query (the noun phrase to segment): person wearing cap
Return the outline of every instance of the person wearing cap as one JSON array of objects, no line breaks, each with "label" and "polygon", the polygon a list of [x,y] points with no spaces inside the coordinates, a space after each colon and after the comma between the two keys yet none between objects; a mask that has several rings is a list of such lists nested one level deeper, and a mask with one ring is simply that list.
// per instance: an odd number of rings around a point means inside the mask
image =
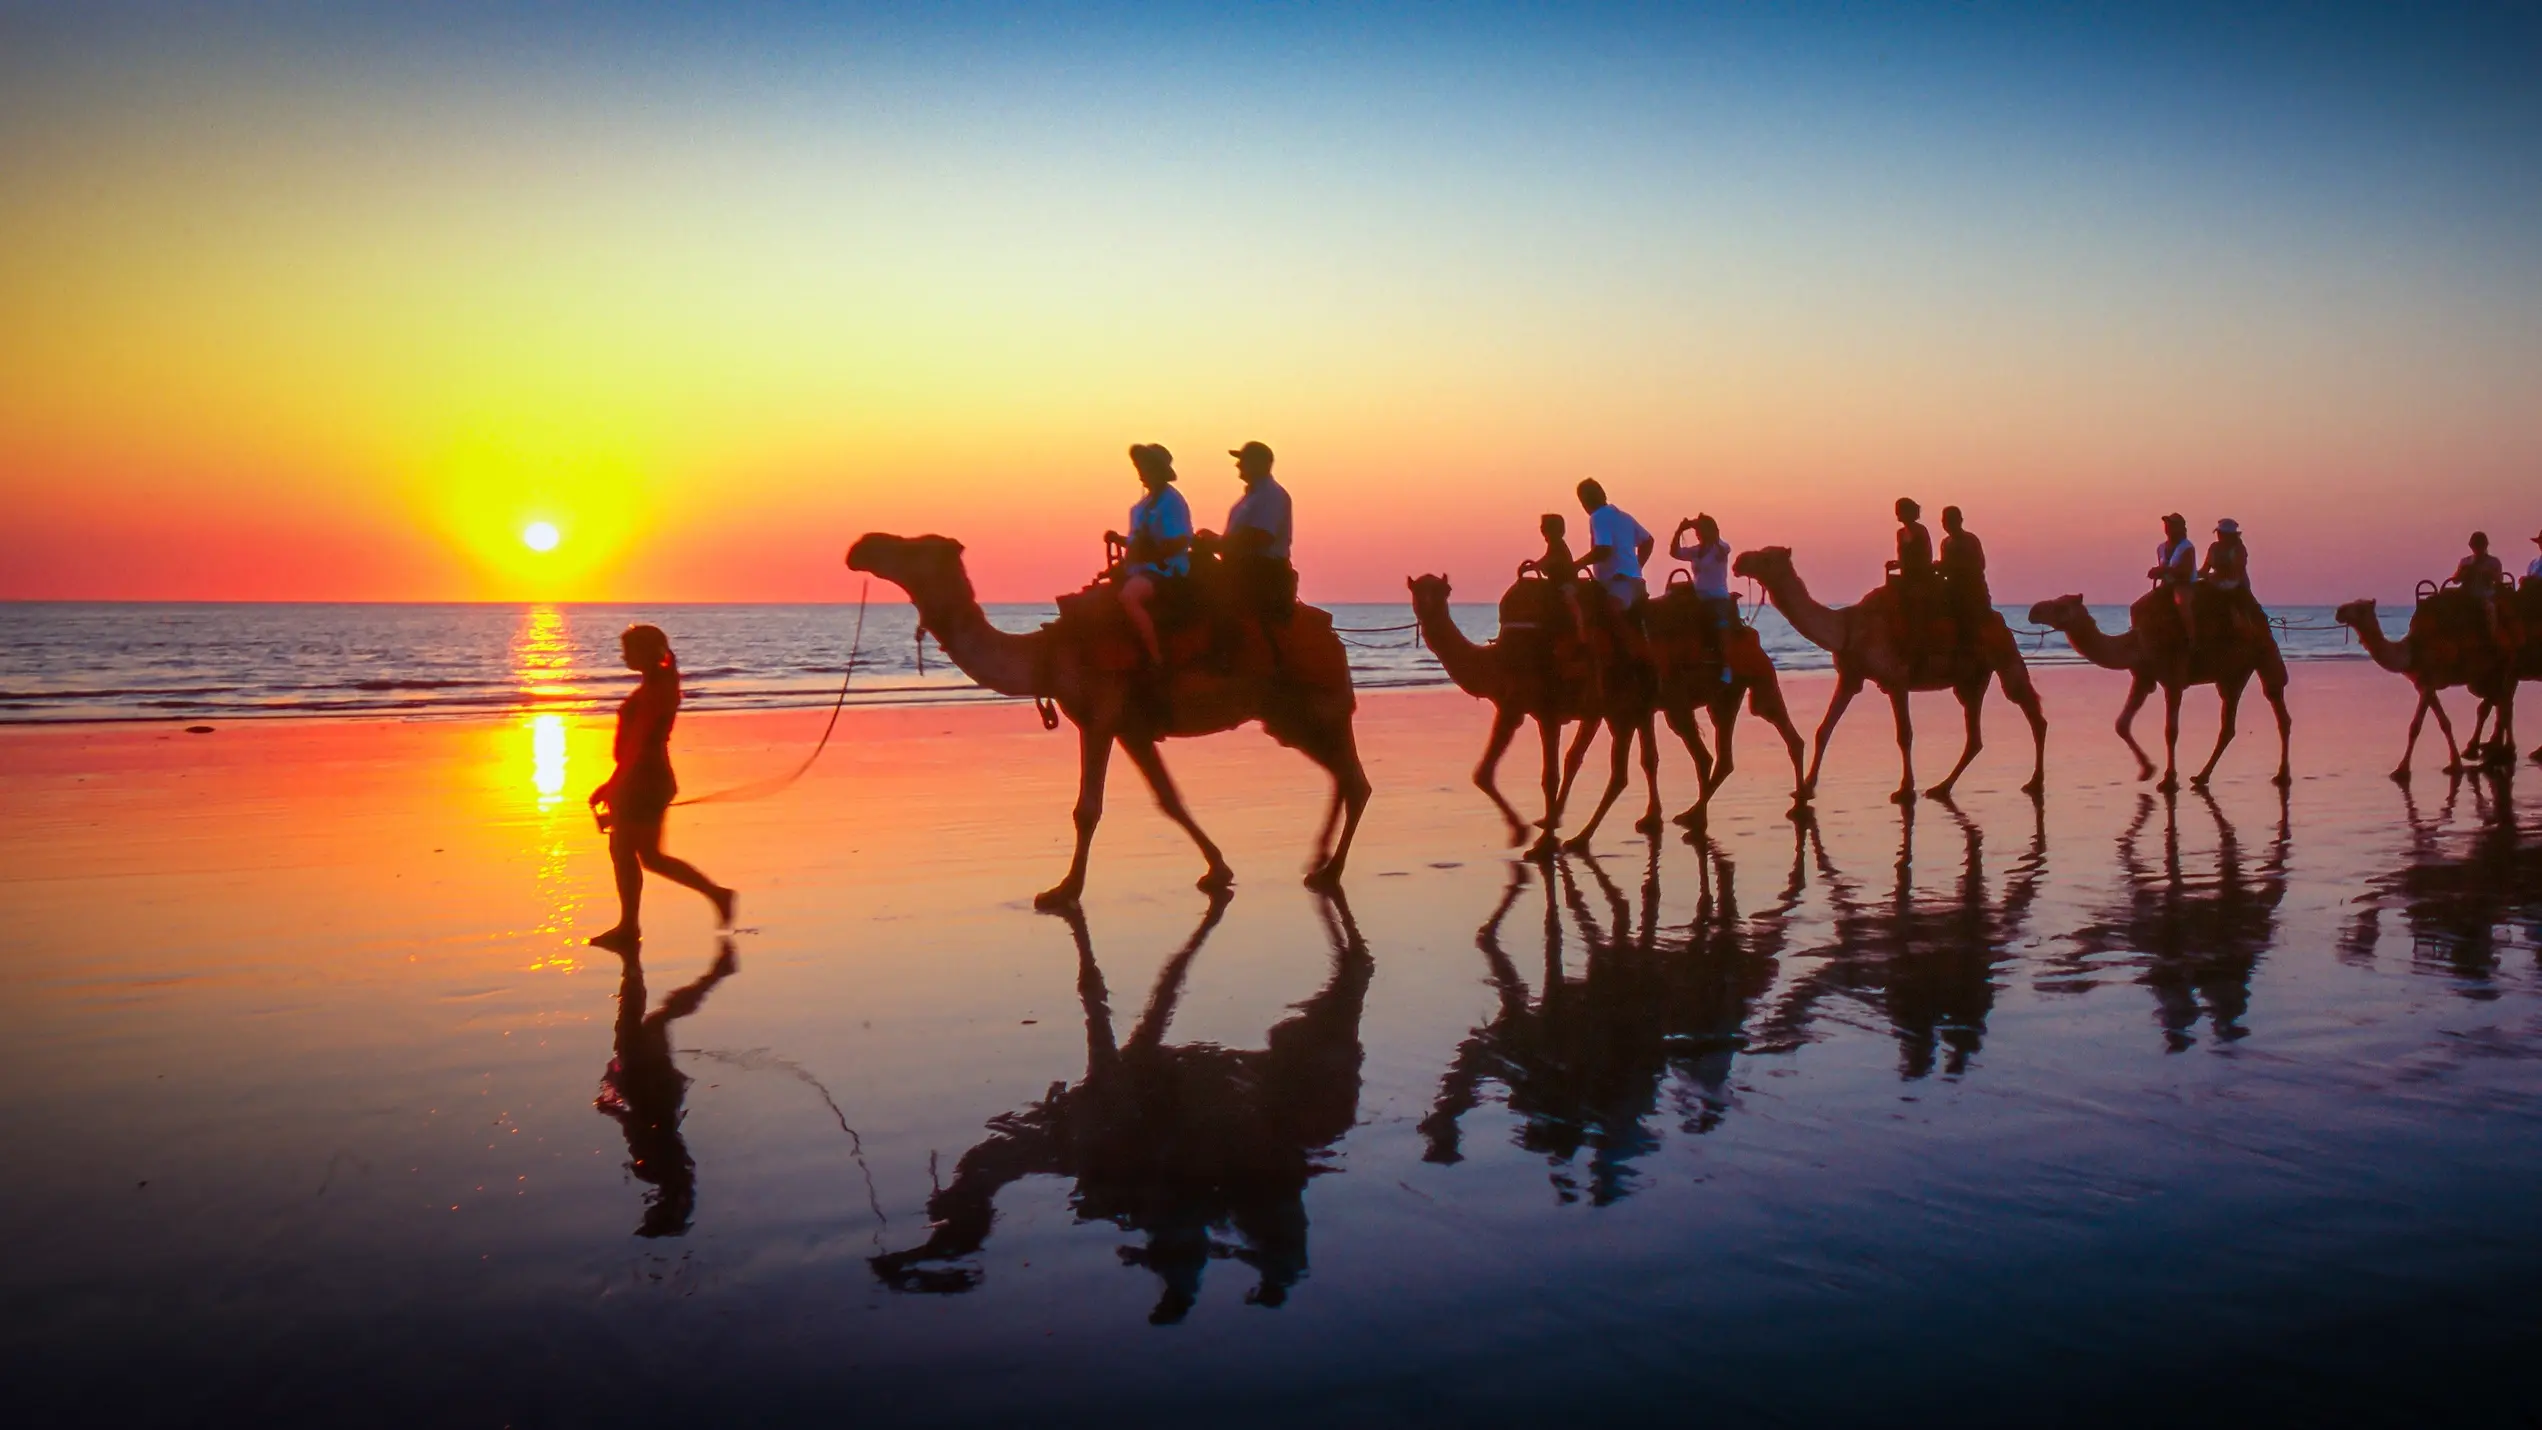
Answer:
[{"label": "person wearing cap", "polygon": [[[1711,629],[1723,658],[1719,677],[1724,684],[1734,680],[1728,662],[1731,633],[1735,627],[1736,606],[1729,587],[1732,548],[1722,537],[1716,521],[1710,514],[1681,519],[1671,541],[1670,555],[1689,564],[1693,575],[1692,590],[1707,624]],[[1685,540],[1688,531],[1693,530],[1697,541],[1690,546]]]},{"label": "person wearing cap", "polygon": [[1126,545],[1127,551],[1119,596],[1152,666],[1162,667],[1163,656],[1151,608],[1165,581],[1188,577],[1193,530],[1187,502],[1171,485],[1177,480],[1170,451],[1159,444],[1133,444],[1128,452],[1146,493],[1130,510],[1128,535],[1106,532],[1106,540]]},{"label": "person wearing cap", "polygon": [[2182,628],[2184,642],[2195,643],[2196,633],[2192,595],[2197,573],[2198,553],[2194,542],[2188,537],[2185,517],[2175,512],[2161,518],[2165,537],[2157,549],[2157,562],[2146,575],[2170,594]]},{"label": "person wearing cap", "polygon": [[[2528,565],[2523,578],[2528,582],[2542,582],[2542,554],[2538,554]],[[2542,548],[2542,532],[2538,532],[2531,540],[2538,548]]]},{"label": "person wearing cap", "polygon": [[1589,518],[1590,549],[1582,558],[1590,564],[1595,579],[1622,612],[1629,616],[1647,595],[1642,571],[1655,546],[1655,537],[1632,516],[1608,502],[1603,486],[1596,479],[1584,479],[1576,487],[1577,498]]},{"label": "person wearing cap", "polygon": [[2504,565],[2489,549],[2489,539],[2484,531],[2476,531],[2469,536],[2470,554],[2458,561],[2454,579],[2482,608],[2488,634],[2493,641],[2500,639],[2498,598],[2505,583]]},{"label": "person wearing cap", "polygon": [[1900,600],[1905,651],[1911,660],[1920,655],[1924,627],[1930,622],[1935,592],[1933,546],[1929,532],[1920,522],[1920,504],[1911,498],[1902,497],[1895,502],[1894,511],[1900,525],[1896,538],[1897,557],[1884,568],[1895,578]]},{"label": "person wearing cap", "polygon": [[1955,505],[1945,507],[1942,518],[1945,534],[1940,544],[1939,569],[1958,629],[1958,637],[1962,647],[1972,647],[1983,627],[1983,617],[1993,609],[1986,574],[1986,559],[1981,541],[1965,528],[1962,510]]},{"label": "person wearing cap", "polygon": [[2265,627],[2266,618],[2251,591],[2248,575],[2248,553],[2242,539],[2238,521],[2225,517],[2215,528],[2216,541],[2211,543],[2198,573],[2200,581],[2222,594],[2229,610],[2250,624],[2253,633]]},{"label": "person wearing cap", "polygon": [[1230,452],[1245,490],[1229,511],[1220,551],[1237,607],[1272,625],[1286,624],[1296,598],[1297,580],[1291,557],[1293,529],[1291,496],[1272,474],[1274,452],[1261,441],[1250,441]]}]

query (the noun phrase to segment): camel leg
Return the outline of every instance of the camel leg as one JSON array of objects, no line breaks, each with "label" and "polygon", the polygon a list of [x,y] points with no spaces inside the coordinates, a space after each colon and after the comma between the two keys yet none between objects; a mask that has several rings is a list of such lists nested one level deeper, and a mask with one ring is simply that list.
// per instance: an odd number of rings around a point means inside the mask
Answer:
[{"label": "camel leg", "polygon": [[1718,755],[1712,778],[1704,792],[1705,802],[1725,782],[1735,767],[1733,754],[1735,729],[1740,713],[1739,704],[1735,696],[1729,701],[1712,707],[1715,737]]},{"label": "camel leg", "polygon": [[1691,706],[1679,707],[1672,706],[1663,712],[1669,726],[1685,745],[1696,766],[1699,792],[1696,802],[1675,818],[1677,823],[1691,827],[1702,820],[1709,796],[1713,761],[1703,745]]},{"label": "camel leg", "polygon": [[2213,772],[2237,732],[2238,710],[2247,677],[2219,682],[2220,710],[2220,726],[2215,746],[2204,766],[2191,780],[2192,788],[2201,792],[2207,789]]},{"label": "camel leg", "polygon": [[2437,692],[2430,692],[2426,698],[2428,707],[2435,717],[2440,733],[2446,740],[2449,754],[2448,763],[2445,769],[2448,774],[2461,774],[2465,768],[2465,762],[2448,715]]},{"label": "camel leg", "polygon": [[2128,695],[2117,718],[2116,731],[2139,762],[2139,780],[2152,779],[2156,768],[2131,732],[2133,721],[2155,688],[2155,678],[2148,673],[2138,671],[2133,677]]},{"label": "camel leg", "polygon": [[2406,784],[2411,778],[2411,765],[2416,743],[2420,735],[2433,697],[2422,688],[2419,701],[2413,712],[2407,728],[2404,753],[2399,764],[2389,773],[2394,782]]},{"label": "camel leg", "polygon": [[2280,739],[2280,763],[2272,781],[2282,790],[2291,786],[2291,716],[2286,701],[2287,672],[2281,660],[2261,668],[2259,675],[2263,694],[2272,708]]},{"label": "camel leg", "polygon": [[1994,673],[2005,695],[2023,714],[2033,736],[2034,748],[2034,767],[2032,776],[2021,788],[2022,792],[2038,798],[2045,790],[2044,765],[2047,723],[2041,701],[2027,669],[2016,653]]},{"label": "camel leg", "polygon": [[1234,876],[1218,848],[1194,821],[1171,777],[1153,739],[1122,737],[1121,747],[1146,780],[1161,811],[1193,840],[1209,865],[1196,886],[1212,893],[1233,886]]},{"label": "camel leg", "polygon": [[1887,692],[1892,705],[1895,734],[1901,757],[1902,781],[1891,797],[1893,804],[1910,805],[1916,800],[1916,789],[1912,758],[1913,735],[1909,688],[1902,685]]},{"label": "camel leg", "polygon": [[1843,671],[1840,667],[1838,684],[1830,699],[1830,703],[1814,736],[1812,757],[1803,784],[1802,802],[1814,795],[1823,764],[1823,759],[1833,731],[1846,709],[1862,688],[1863,680],[1859,674]]},{"label": "camel leg", "polygon": [[1524,840],[1526,826],[1524,820],[1497,788],[1496,779],[1497,766],[1525,718],[1524,712],[1515,708],[1496,705],[1494,719],[1485,750],[1474,772],[1473,782],[1490,800],[1507,822],[1510,846],[1515,847]]},{"label": "camel leg", "polygon": [[1545,814],[1540,826],[1541,832],[1528,851],[1528,858],[1550,858],[1556,851],[1557,843],[1554,831],[1559,826],[1561,767],[1560,720],[1540,714],[1534,717],[1539,736],[1541,768],[1540,779],[1545,805]]},{"label": "camel leg", "polygon": [[2170,794],[2180,789],[2176,768],[2176,750],[2182,692],[2180,687],[2167,683],[2163,687],[2165,703],[2165,733],[2166,754],[2163,777],[2156,787],[2161,793]]},{"label": "camel leg", "polygon": [[1373,790],[1357,751],[1353,729],[1346,724],[1328,738],[1318,740],[1304,747],[1309,757],[1328,770],[1335,778],[1335,797],[1343,814],[1339,837],[1325,853],[1324,842],[1319,836],[1319,861],[1305,878],[1309,887],[1328,891],[1337,890],[1348,855]]},{"label": "camel leg", "polygon": [[[1631,760],[1635,735],[1631,727],[1618,722],[1609,728],[1610,747],[1610,772],[1608,782],[1591,816],[1575,835],[1561,844],[1567,852],[1585,853],[1598,826],[1629,782]],[[1572,770],[1566,768],[1564,785],[1568,787]],[[1577,752],[1585,742],[1577,740],[1572,748]],[[1592,728],[1595,722],[1583,722]]]},{"label": "camel leg", "polygon": [[1642,715],[1636,731],[1647,794],[1645,814],[1635,825],[1636,831],[1648,835],[1656,835],[1664,829],[1665,823],[1659,795],[1658,772],[1660,760],[1656,732],[1657,721],[1654,713],[1645,711]]},{"label": "camel leg", "polygon": [[1803,741],[1794,725],[1777,683],[1772,682],[1769,671],[1769,681],[1750,686],[1748,707],[1751,712],[1768,721],[1785,742],[1795,777],[1794,794],[1795,810],[1807,802],[1810,791],[1803,777]]},{"label": "camel leg", "polygon": [[1579,767],[1603,722],[1597,716],[1582,720],[1570,746],[1563,757],[1561,779],[1555,802],[1558,806],[1567,807]]},{"label": "camel leg", "polygon": [[1965,736],[1963,751],[1958,761],[1946,777],[1929,791],[1930,796],[1940,799],[1948,799],[1958,779],[1982,749],[1982,712],[1989,682],[1982,682],[1972,686],[1963,686],[1954,691],[1963,707]]},{"label": "camel leg", "polygon": [[1075,842],[1071,868],[1060,884],[1035,896],[1036,909],[1051,910],[1072,907],[1078,903],[1084,885],[1091,841],[1101,816],[1113,735],[1094,726],[1079,726],[1081,767],[1079,792],[1073,813]]}]

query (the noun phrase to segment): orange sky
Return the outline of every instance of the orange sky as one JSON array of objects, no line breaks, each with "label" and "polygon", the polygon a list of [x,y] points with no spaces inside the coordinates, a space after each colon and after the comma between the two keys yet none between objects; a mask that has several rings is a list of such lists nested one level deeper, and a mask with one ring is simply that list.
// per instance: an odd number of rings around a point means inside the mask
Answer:
[{"label": "orange sky", "polygon": [[[1895,494],[1968,507],[2006,596],[2133,591],[2164,509],[2244,521],[2270,599],[2400,596],[2486,524],[2521,564],[2542,518],[2542,265],[2531,119],[2356,76],[2191,71],[2157,44],[2113,72],[2083,36],[1981,34],[1870,51],[1843,35],[1794,53],[1743,34],[1380,35],[1379,54],[1271,35],[1272,80],[1229,90],[1214,67],[1231,39],[1196,24],[1081,53],[1066,34],[765,34],[707,50],[510,30],[477,46],[376,17],[315,38],[20,21],[0,85],[0,596],[93,598],[852,600],[839,554],[861,530],[939,530],[966,540],[985,596],[1034,599],[1082,581],[1136,489],[1122,451],[1133,440],[1169,444],[1205,525],[1234,497],[1225,448],[1269,440],[1297,497],[1305,588],[1324,599],[1397,598],[1406,573],[1444,569],[1485,597],[1587,474],[1656,530],[1709,508],[1739,546],[1781,542],[1838,599],[1874,580]],[[2010,40],[2049,46],[2046,73],[2001,62]],[[541,518],[565,535],[544,557],[517,538]],[[2132,86],[2169,84],[2172,103],[2148,114]],[[1595,63],[1609,82],[1585,95],[1570,67]]]}]

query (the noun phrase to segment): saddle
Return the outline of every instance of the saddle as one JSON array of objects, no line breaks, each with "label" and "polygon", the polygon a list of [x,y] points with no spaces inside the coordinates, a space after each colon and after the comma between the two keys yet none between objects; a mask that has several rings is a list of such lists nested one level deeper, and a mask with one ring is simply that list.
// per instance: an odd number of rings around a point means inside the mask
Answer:
[{"label": "saddle", "polygon": [[[2191,603],[2197,628],[2191,658],[2217,657],[2226,653],[2227,637],[2249,613],[2236,594],[2199,583],[2191,586]],[[2183,639],[2179,611],[2168,588],[2159,587],[2138,598],[2130,607],[2131,627],[2149,634],[2176,647]]]},{"label": "saddle", "polygon": [[[1642,627],[1655,659],[1678,665],[1718,664],[1726,662],[1732,653],[1725,647],[1722,630],[1716,626],[1691,584],[1672,583],[1643,607]],[[1748,626],[1735,602],[1727,639],[1735,643]]]},{"label": "saddle", "polygon": [[1561,682],[1587,685],[1600,679],[1602,672],[1624,654],[1624,616],[1615,611],[1602,590],[1586,582],[1571,584],[1572,599],[1565,599],[1565,586],[1530,571],[1516,579],[1499,600],[1500,629],[1495,643],[1520,653],[1533,653]]},{"label": "saddle", "polygon": [[[1276,678],[1291,684],[1340,689],[1350,686],[1349,670],[1329,613],[1310,605],[1292,605],[1285,622],[1265,623],[1257,610],[1249,610],[1212,563],[1197,563],[1192,577],[1161,582],[1150,609],[1165,659],[1163,674],[1169,677],[1192,673],[1221,677]],[[1092,669],[1128,674],[1146,666],[1145,651],[1111,581],[1100,578],[1081,590],[1056,597],[1059,614],[1052,628],[1071,637]]]},{"label": "saddle", "polygon": [[2532,592],[2499,593],[2495,634],[2478,598],[2459,586],[2449,585],[2430,590],[2424,582],[2408,627],[2413,644],[2424,649],[2442,644],[2488,650],[2501,659],[2511,658],[2527,636],[2526,616]]}]

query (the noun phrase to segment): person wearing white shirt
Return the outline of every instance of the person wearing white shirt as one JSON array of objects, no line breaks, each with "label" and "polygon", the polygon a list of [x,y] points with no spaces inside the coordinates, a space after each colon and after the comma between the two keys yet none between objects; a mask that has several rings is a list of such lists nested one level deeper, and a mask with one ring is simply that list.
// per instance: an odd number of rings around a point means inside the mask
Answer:
[{"label": "person wearing white shirt", "polygon": [[[1727,658],[1737,610],[1729,586],[1732,547],[1721,537],[1716,520],[1706,513],[1681,521],[1672,538],[1670,555],[1689,564],[1693,576],[1692,589],[1708,626],[1712,629],[1722,659],[1720,678],[1724,684],[1733,681]],[[1687,531],[1693,530],[1697,541],[1690,546],[1685,539]]]},{"label": "person wearing white shirt", "polygon": [[2192,599],[2198,564],[2197,547],[2187,533],[2185,517],[2174,512],[2161,518],[2166,539],[2158,546],[2156,565],[2147,572],[2148,577],[2170,593],[2181,623],[2184,641],[2195,642],[2195,630]]},{"label": "person wearing white shirt", "polygon": [[1150,607],[1163,581],[1189,575],[1189,551],[1193,530],[1187,502],[1171,485],[1177,480],[1170,451],[1158,444],[1134,444],[1128,452],[1147,494],[1129,510],[1129,534],[1107,533],[1107,541],[1124,544],[1128,548],[1119,597],[1154,667],[1161,667],[1164,660]]},{"label": "person wearing white shirt", "polygon": [[1589,536],[1591,548],[1583,558],[1591,563],[1595,580],[1607,591],[1622,611],[1629,613],[1646,595],[1642,569],[1655,546],[1655,538],[1633,517],[1608,502],[1602,485],[1593,478],[1579,482],[1576,495],[1590,519]]},{"label": "person wearing white shirt", "polygon": [[1229,511],[1221,550],[1237,607],[1270,623],[1285,623],[1296,597],[1296,574],[1292,563],[1293,515],[1291,496],[1272,474],[1274,455],[1266,443],[1252,441],[1230,451],[1245,491]]}]

